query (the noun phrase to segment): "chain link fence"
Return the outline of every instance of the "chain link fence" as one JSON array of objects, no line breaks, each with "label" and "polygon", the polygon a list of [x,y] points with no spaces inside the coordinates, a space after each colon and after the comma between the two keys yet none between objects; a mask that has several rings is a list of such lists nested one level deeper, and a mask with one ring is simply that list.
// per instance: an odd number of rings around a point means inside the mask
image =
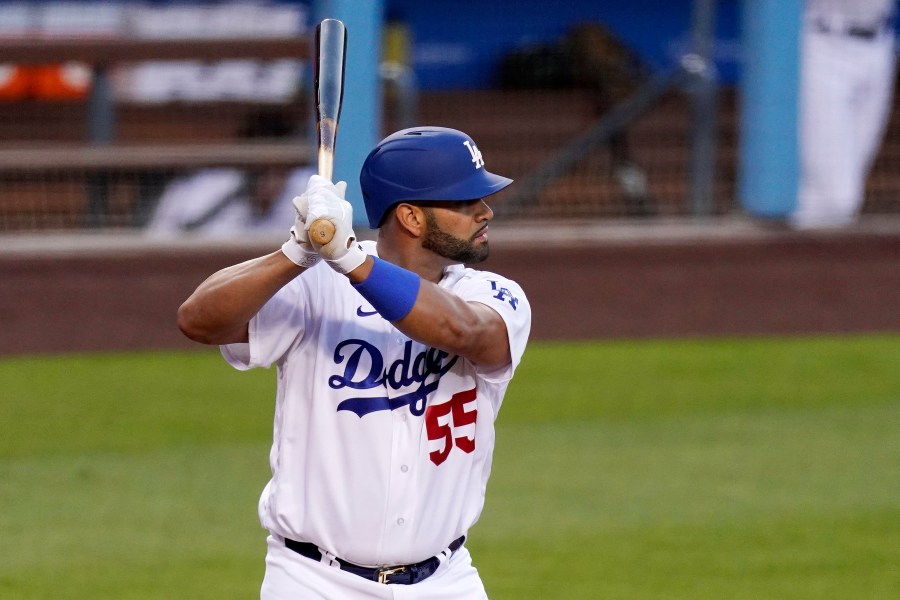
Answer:
[{"label": "chain link fence", "polygon": [[[259,218],[276,198],[294,193],[285,182],[312,161],[310,102],[302,61],[308,57],[307,15],[291,13],[293,28],[270,35],[242,36],[242,40],[183,38],[176,42],[145,37],[98,40],[60,36],[38,41],[0,33],[0,55],[9,61],[0,73],[0,232],[150,228],[166,200],[192,209],[171,231],[193,231],[232,211],[238,198],[256,198],[242,218]],[[389,64],[382,71],[385,92],[383,133],[415,123],[459,128],[474,136],[490,169],[518,180],[498,197],[495,210],[510,219],[626,218],[633,220],[696,215],[694,151],[698,127],[705,121],[712,127],[714,148],[707,214],[724,215],[740,212],[736,197],[739,96],[731,84],[718,87],[709,114],[697,116],[690,75],[659,84],[652,71],[600,24],[575,24],[564,39],[511,50],[497,68],[494,84],[485,89],[417,90],[408,70]],[[897,101],[869,181],[866,214],[900,214],[900,109]],[[190,183],[198,174],[206,176],[209,194]]]}]

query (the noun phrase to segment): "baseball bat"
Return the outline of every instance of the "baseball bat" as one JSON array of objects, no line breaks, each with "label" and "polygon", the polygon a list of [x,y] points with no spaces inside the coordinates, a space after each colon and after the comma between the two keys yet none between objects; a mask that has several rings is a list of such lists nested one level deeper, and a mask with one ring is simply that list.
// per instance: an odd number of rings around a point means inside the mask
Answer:
[{"label": "baseball bat", "polygon": [[[315,106],[318,144],[318,174],[330,180],[333,176],[334,153],[339,119],[342,105],[346,46],[346,28],[342,21],[335,19],[325,19],[316,26],[315,37],[314,82],[314,102]],[[321,245],[329,243],[334,236],[335,226],[330,220],[320,219],[313,222],[309,229],[310,239]]]}]

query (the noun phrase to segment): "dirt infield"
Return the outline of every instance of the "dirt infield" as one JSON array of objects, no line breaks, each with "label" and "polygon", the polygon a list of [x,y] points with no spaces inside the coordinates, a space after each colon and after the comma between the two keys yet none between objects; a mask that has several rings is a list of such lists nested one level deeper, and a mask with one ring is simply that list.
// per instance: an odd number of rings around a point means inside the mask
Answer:
[{"label": "dirt infield", "polygon": [[[494,236],[492,256],[483,267],[509,276],[522,284],[534,308],[533,339],[574,339],[900,331],[900,234],[893,230],[858,230],[816,235],[763,231],[748,236],[719,229],[717,235],[678,235],[676,230],[637,230],[626,236],[617,236],[614,229],[599,226],[588,233],[570,232],[536,245],[530,232]],[[213,248],[207,245],[138,247],[133,243],[74,250],[21,250],[6,244],[0,254],[0,319],[0,354],[180,348],[198,348],[179,333],[174,320],[177,307],[203,279],[217,269],[274,250],[278,245],[264,244]]]}]

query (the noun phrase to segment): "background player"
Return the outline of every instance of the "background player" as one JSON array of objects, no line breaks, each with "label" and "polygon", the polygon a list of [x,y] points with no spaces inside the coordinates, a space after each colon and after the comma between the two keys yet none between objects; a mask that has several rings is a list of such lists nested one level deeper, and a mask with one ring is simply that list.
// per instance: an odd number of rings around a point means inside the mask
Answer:
[{"label": "background player", "polygon": [[896,62],[893,17],[896,6],[894,0],[805,0],[801,62],[800,153],[801,171],[797,208],[790,221],[796,228],[838,227],[850,224],[856,217],[863,203],[867,176],[881,142],[890,112]]},{"label": "background player", "polygon": [[[220,271],[203,282],[179,310],[179,326],[190,339],[221,346],[224,357],[238,369],[276,365],[278,374],[271,479],[261,495],[259,509],[262,525],[270,531],[262,598],[394,598],[392,585],[406,585],[404,598],[485,598],[484,588],[463,541],[482,510],[494,442],[493,423],[511,377],[522,356],[530,328],[530,308],[520,286],[502,276],[462,266],[487,258],[490,209],[482,199],[505,188],[512,181],[486,171],[481,153],[470,136],[452,129],[424,127],[401,131],[383,140],[366,158],[360,177],[369,224],[379,229],[377,242],[358,243],[352,228],[352,206],[342,198],[346,187],[313,175],[306,192],[295,200],[299,216],[282,250]],[[305,225],[323,217],[332,221],[337,229],[333,241],[321,248],[311,245]]]}]

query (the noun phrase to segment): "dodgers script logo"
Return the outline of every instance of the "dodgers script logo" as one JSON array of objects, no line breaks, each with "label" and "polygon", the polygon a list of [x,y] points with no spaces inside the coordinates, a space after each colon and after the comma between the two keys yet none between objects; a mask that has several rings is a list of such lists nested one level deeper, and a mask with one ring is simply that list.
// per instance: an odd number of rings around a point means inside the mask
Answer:
[{"label": "dodgers script logo", "polygon": [[336,409],[350,411],[361,417],[371,412],[396,409],[408,405],[413,415],[420,416],[424,413],[428,395],[437,389],[441,377],[451,369],[458,360],[458,356],[451,356],[446,352],[431,348],[412,356],[412,340],[405,343],[403,356],[387,367],[381,352],[372,344],[362,339],[347,339],[336,346],[333,358],[336,365],[344,365],[343,373],[330,376],[328,384],[333,389],[371,390],[384,387],[394,390],[400,390],[418,384],[416,388],[404,394],[392,398],[385,396],[352,397],[341,402]]}]

